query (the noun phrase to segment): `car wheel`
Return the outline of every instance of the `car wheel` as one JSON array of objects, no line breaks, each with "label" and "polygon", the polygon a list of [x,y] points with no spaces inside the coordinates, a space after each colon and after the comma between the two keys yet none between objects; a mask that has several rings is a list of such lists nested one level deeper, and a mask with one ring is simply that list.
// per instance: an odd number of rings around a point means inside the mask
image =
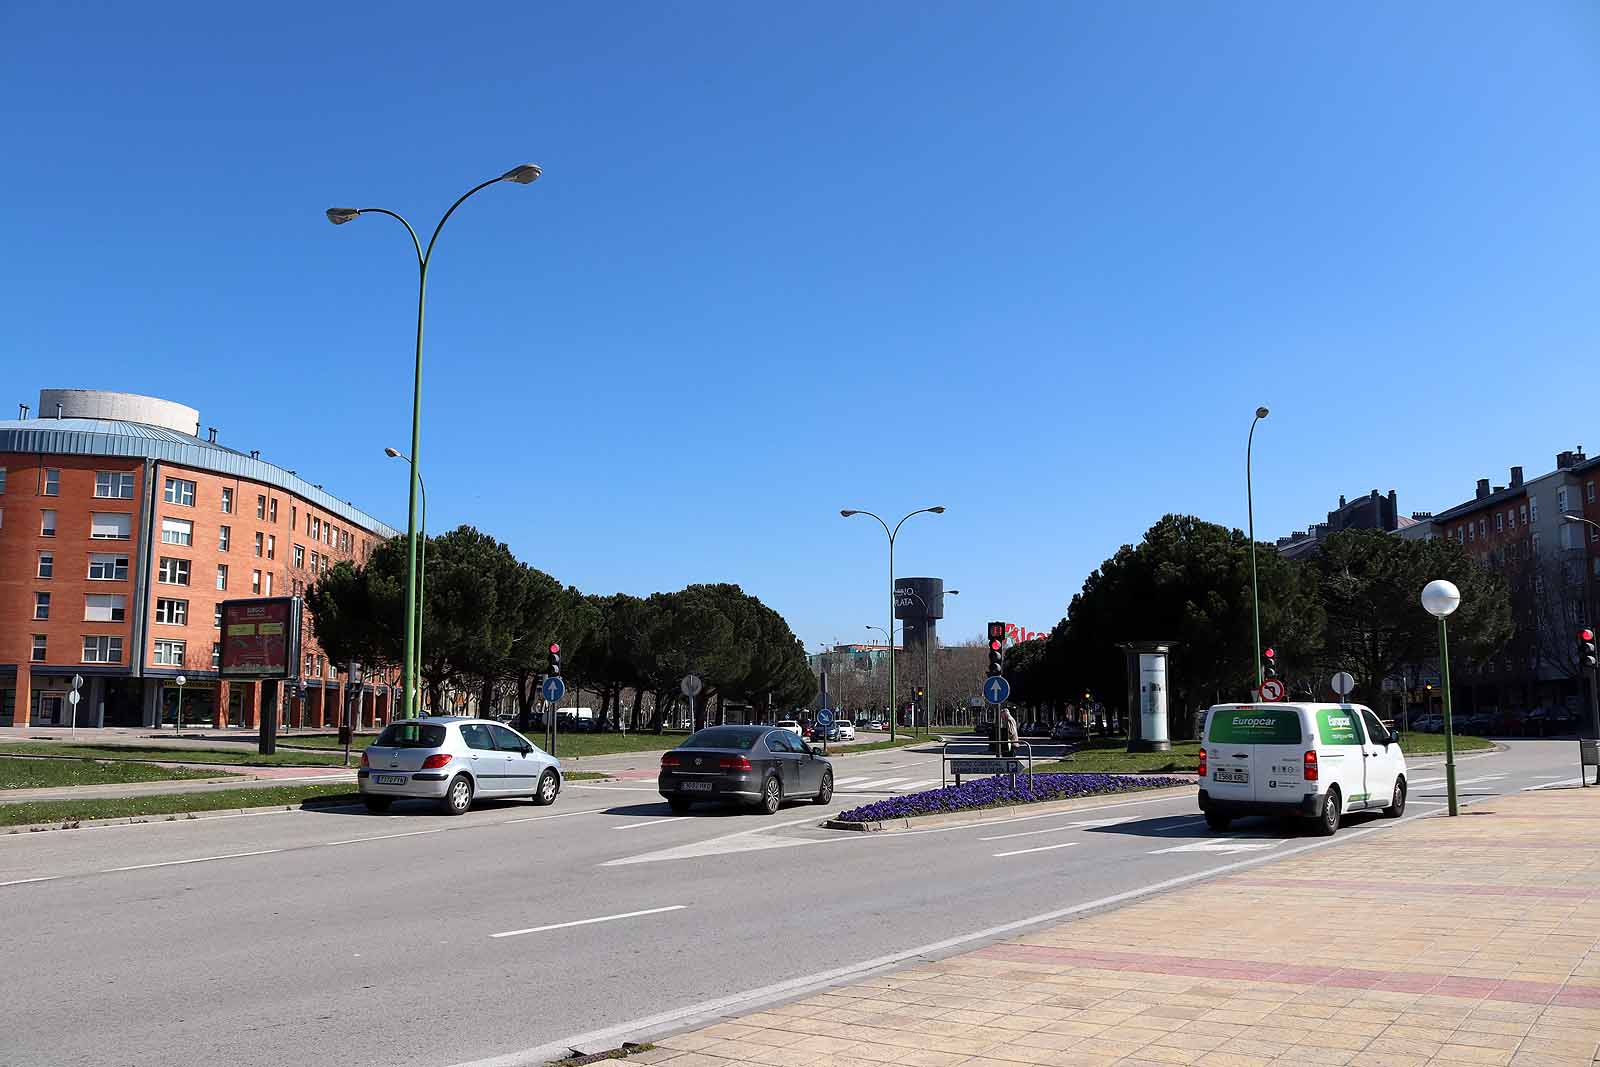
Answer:
[{"label": "car wheel", "polygon": [[389,810],[393,801],[393,797],[372,795],[368,794],[363,796],[364,805],[369,812],[376,813],[383,813]]},{"label": "car wheel", "polygon": [[776,777],[771,777],[766,780],[760,805],[760,809],[764,814],[771,815],[775,814],[780,810],[782,799],[782,792],[781,785]]},{"label": "car wheel", "polygon": [[1228,830],[1232,820],[1231,816],[1220,812],[1208,811],[1204,813],[1206,823],[1209,829],[1220,832]]},{"label": "car wheel", "polygon": [[1341,794],[1337,787],[1330,787],[1325,799],[1324,810],[1320,818],[1315,820],[1316,833],[1320,836],[1331,836],[1335,834],[1340,825],[1342,800]]},{"label": "car wheel", "polygon": [[559,789],[559,784],[557,776],[553,770],[546,770],[541,777],[538,784],[538,789],[533,798],[535,805],[546,806],[552,804],[556,799]]},{"label": "car wheel", "polygon": [[823,777],[821,787],[814,800],[815,804],[824,805],[830,803],[834,790],[833,775],[831,771],[826,771]]},{"label": "car wheel", "polygon": [[691,806],[691,801],[685,798],[673,797],[668,799],[669,809],[676,814],[682,814],[688,812]]},{"label": "car wheel", "polygon": [[450,782],[445,796],[440,802],[440,809],[447,815],[462,815],[471,808],[473,795],[473,788],[470,780],[465,774],[459,774]]},{"label": "car wheel", "polygon": [[1392,796],[1391,804],[1383,810],[1384,816],[1390,818],[1400,818],[1404,813],[1406,802],[1406,786],[1403,778],[1397,778]]}]

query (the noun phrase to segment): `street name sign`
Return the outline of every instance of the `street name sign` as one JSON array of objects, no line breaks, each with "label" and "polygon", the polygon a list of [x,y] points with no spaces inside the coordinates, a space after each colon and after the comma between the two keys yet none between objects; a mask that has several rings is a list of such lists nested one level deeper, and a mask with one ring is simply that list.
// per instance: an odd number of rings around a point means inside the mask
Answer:
[{"label": "street name sign", "polygon": [[989,758],[975,758],[971,759],[954,759],[950,761],[950,773],[957,775],[984,774],[1013,774],[1022,773],[1023,768],[1022,761],[1013,759]]}]

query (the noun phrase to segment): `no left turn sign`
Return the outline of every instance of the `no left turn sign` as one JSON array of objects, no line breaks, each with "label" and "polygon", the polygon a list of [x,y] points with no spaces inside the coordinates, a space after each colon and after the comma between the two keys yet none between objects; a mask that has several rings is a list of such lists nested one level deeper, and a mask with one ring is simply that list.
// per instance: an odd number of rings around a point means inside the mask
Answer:
[{"label": "no left turn sign", "polygon": [[1259,691],[1260,699],[1264,702],[1282,702],[1286,693],[1284,683],[1278,678],[1268,678],[1263,681]]}]

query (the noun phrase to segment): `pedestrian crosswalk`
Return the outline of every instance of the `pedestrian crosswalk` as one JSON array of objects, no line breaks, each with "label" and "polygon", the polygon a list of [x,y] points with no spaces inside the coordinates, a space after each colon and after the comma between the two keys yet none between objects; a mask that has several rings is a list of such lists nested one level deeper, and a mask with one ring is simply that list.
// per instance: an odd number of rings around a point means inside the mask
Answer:
[{"label": "pedestrian crosswalk", "polygon": [[941,786],[941,779],[920,779],[903,777],[877,777],[866,775],[839,779],[834,783],[837,792],[860,792],[875,791],[898,792],[916,792]]}]

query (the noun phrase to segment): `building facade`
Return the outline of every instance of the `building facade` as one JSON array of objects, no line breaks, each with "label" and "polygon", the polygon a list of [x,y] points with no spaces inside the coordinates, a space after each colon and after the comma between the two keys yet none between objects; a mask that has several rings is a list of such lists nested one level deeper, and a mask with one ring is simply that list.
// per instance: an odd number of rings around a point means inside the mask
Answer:
[{"label": "building facade", "polygon": [[[363,561],[378,541],[395,536],[396,530],[289,471],[217,443],[214,428],[202,439],[199,411],[161,398],[89,390],[45,390],[39,395],[39,417],[0,421],[0,726],[152,726],[173,721],[181,698],[185,723],[255,727],[264,709],[275,709],[286,725],[334,725],[347,691],[342,666],[329,662],[305,616],[299,676],[287,682],[224,680],[220,677],[220,604],[224,599],[300,595],[338,560]],[[361,720],[367,725],[388,718],[394,694],[387,679],[367,679],[360,693]],[[74,675],[84,680],[74,718],[68,696]]]}]

